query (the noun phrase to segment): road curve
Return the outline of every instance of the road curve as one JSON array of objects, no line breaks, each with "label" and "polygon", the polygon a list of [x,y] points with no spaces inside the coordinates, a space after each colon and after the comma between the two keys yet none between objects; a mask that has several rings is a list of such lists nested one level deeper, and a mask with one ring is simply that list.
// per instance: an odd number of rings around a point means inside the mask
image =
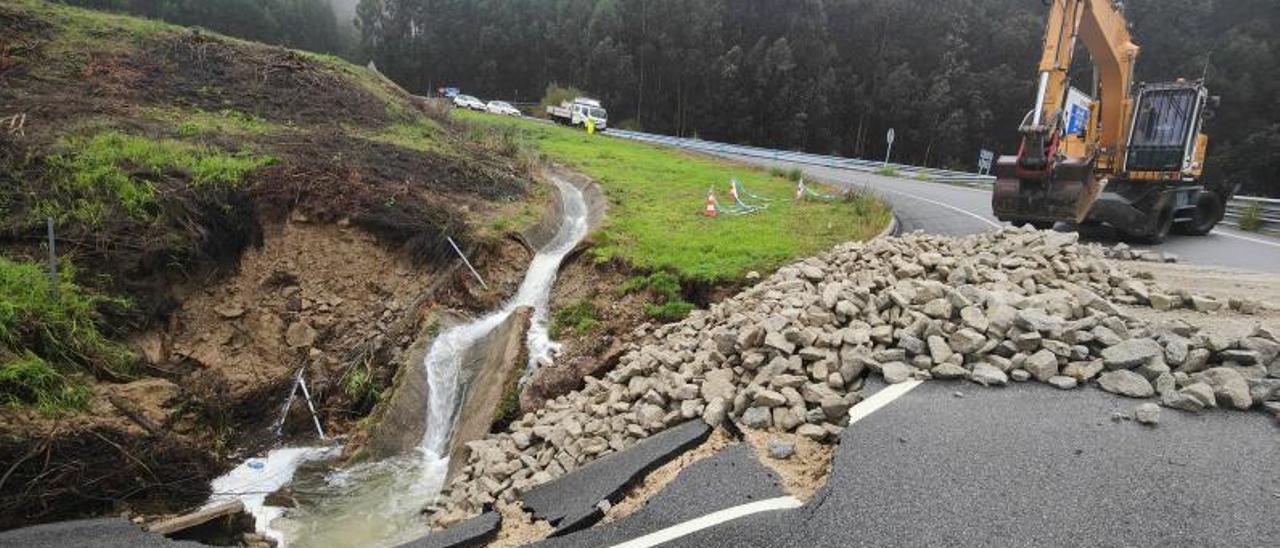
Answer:
[{"label": "road curve", "polygon": [[[919,230],[931,233],[954,235],[972,234],[1006,226],[992,215],[990,190],[958,185],[882,176],[860,170],[842,169],[783,159],[774,159],[723,152],[709,153],[743,163],[767,167],[800,168],[813,179],[839,186],[869,189],[879,194],[892,206],[904,232]],[[1133,246],[1139,249],[1151,248],[1177,255],[1182,262],[1275,273],[1280,273],[1280,239],[1218,227],[1209,235],[1201,237],[1172,235],[1160,246]],[[1088,240],[1106,244],[1118,243],[1114,233],[1107,231],[1093,231],[1084,235]],[[671,140],[667,145],[689,149],[683,140]]]}]

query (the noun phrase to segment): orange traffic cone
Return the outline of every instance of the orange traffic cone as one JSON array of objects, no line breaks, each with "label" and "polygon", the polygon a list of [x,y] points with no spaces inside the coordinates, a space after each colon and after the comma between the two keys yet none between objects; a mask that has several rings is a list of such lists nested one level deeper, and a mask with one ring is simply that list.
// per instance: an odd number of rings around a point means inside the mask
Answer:
[{"label": "orange traffic cone", "polygon": [[704,215],[708,217],[718,217],[718,211],[717,202],[713,190],[709,190],[707,197],[704,211]]}]

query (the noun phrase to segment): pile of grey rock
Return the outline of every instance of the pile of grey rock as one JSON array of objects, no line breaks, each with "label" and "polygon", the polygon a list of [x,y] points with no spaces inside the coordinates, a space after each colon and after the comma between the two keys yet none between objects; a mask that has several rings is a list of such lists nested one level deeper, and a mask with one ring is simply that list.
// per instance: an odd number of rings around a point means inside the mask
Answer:
[{"label": "pile of grey rock", "polygon": [[1106,391],[1134,398],[1155,398],[1166,407],[1193,412],[1213,408],[1246,409],[1280,406],[1280,338],[1261,326],[1249,337],[1233,340],[1206,333],[1179,319],[1152,325],[1129,314],[1115,303],[1151,304],[1166,291],[1126,273],[1107,260],[1099,247],[1078,244],[1076,234],[1011,229],[961,238],[917,234],[842,245],[827,254],[787,266],[734,297],[676,323],[638,330],[637,342],[612,371],[511,424],[507,430],[470,443],[468,461],[445,489],[435,524],[443,526],[479,511],[486,502],[514,500],[517,494],[683,421],[699,418],[714,426],[728,419],[748,428],[793,433],[818,441],[833,440],[847,424],[849,408],[859,402],[866,375],[878,375],[890,384],[915,379],[965,380],[987,386],[1034,380],[1068,391],[1094,382]]},{"label": "pile of grey rock", "polygon": [[1180,259],[1177,255],[1172,253],[1152,250],[1138,250],[1132,249],[1128,244],[1120,243],[1112,247],[1103,247],[1103,256],[1111,259],[1160,263],[1176,263]]}]

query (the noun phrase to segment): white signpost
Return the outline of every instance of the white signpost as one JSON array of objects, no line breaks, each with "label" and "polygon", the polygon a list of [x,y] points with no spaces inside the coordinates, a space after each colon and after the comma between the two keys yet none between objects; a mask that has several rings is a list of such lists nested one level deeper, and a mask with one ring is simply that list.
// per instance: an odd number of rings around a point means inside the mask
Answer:
[{"label": "white signpost", "polygon": [[982,175],[989,175],[991,170],[994,158],[994,152],[986,149],[981,149],[978,164],[978,173]]},{"label": "white signpost", "polygon": [[892,128],[890,128],[887,133],[886,140],[887,138],[888,149],[886,153],[886,157],[884,163],[882,167],[887,168],[891,155],[892,149],[895,139],[895,130]]}]

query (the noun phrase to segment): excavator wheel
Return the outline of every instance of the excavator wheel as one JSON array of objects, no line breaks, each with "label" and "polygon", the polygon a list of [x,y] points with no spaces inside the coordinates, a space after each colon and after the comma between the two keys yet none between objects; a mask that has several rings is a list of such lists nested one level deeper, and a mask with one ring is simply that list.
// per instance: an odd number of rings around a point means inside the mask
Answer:
[{"label": "excavator wheel", "polygon": [[1150,245],[1156,245],[1162,243],[1167,237],[1173,226],[1173,222],[1174,212],[1171,206],[1165,205],[1158,213],[1159,217],[1154,227],[1149,232],[1137,234],[1129,234],[1133,239],[1140,243]]},{"label": "excavator wheel", "polygon": [[1199,193],[1191,219],[1175,224],[1173,229],[1176,233],[1195,236],[1202,236],[1208,234],[1222,219],[1225,213],[1225,207],[1222,199],[1217,192],[1205,191]]}]

